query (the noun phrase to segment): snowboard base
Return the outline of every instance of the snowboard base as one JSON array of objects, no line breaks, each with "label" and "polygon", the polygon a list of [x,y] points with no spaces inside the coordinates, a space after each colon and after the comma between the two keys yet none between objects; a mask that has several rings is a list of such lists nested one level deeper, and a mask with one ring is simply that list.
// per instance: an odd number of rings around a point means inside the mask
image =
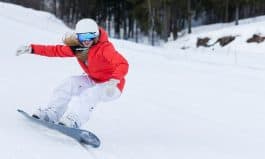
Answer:
[{"label": "snowboard base", "polygon": [[75,128],[72,128],[57,124],[38,119],[31,116],[31,115],[24,111],[20,109],[16,110],[25,117],[31,121],[53,130],[55,130],[76,140],[77,141],[81,144],[84,145],[89,145],[95,148],[99,147],[100,145],[100,141],[98,137],[93,133],[89,131]]}]

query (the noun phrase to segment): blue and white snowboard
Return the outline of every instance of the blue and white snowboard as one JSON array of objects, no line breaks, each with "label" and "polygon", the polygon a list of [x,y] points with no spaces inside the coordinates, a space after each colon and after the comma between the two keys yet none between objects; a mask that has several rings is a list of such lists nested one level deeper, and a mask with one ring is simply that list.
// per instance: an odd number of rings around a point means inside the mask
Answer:
[{"label": "blue and white snowboard", "polygon": [[80,144],[84,145],[89,145],[96,148],[100,146],[100,141],[98,137],[90,131],[73,128],[67,127],[62,125],[56,124],[49,122],[44,121],[33,117],[26,112],[22,110],[18,109],[17,111],[23,115],[31,121],[46,127],[60,132],[63,134],[68,136],[78,141]]}]

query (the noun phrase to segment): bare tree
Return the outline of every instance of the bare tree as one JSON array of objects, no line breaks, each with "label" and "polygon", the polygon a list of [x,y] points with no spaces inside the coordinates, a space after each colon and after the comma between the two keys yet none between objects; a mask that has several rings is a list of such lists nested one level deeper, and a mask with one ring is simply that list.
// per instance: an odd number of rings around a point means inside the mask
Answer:
[{"label": "bare tree", "polygon": [[239,2],[236,2],[236,6],[235,15],[235,25],[238,25],[239,23]]},{"label": "bare tree", "polygon": [[149,38],[151,39],[151,43],[154,47],[154,8],[152,8],[151,1],[149,0],[147,0],[148,4],[148,13],[149,17],[148,20],[149,18],[150,29],[149,34]]},{"label": "bare tree", "polygon": [[192,26],[191,27],[192,23],[191,25],[192,21],[192,17],[191,4],[191,0],[187,0],[187,6],[188,20],[188,33],[191,34],[192,32],[191,28]]},{"label": "bare tree", "polygon": [[229,0],[225,0],[225,20],[223,21],[228,22],[229,20]]}]

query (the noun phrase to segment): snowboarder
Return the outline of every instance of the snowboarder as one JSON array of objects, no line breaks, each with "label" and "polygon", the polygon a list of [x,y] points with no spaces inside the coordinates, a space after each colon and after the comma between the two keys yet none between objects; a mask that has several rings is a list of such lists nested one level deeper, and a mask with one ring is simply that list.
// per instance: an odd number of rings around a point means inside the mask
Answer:
[{"label": "snowboarder", "polygon": [[[38,108],[31,116],[50,122],[57,123],[70,127],[79,128],[89,120],[91,113],[98,103],[114,100],[120,97],[125,84],[125,78],[124,78],[128,71],[128,62],[122,55],[117,52],[112,44],[108,39],[108,36],[104,29],[98,26],[96,22],[93,19],[87,18],[77,22],[75,29],[75,33],[65,37],[64,40],[64,45],[45,45],[33,44],[22,46],[17,49],[16,55],[29,54],[33,54],[51,57],[76,57],[82,69],[84,70],[85,74],[78,76],[72,76],[54,90],[53,94],[48,104],[44,107]],[[79,97],[72,107],[68,112],[70,100],[75,96]]]}]

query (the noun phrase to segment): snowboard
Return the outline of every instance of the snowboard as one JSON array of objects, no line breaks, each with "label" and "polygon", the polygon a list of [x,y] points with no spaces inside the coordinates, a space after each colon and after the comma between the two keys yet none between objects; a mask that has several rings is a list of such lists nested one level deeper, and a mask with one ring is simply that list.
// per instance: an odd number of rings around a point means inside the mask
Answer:
[{"label": "snowboard", "polygon": [[75,128],[72,128],[57,124],[38,119],[31,116],[31,115],[24,111],[20,109],[16,110],[25,117],[31,121],[48,128],[54,130],[55,130],[76,140],[77,141],[82,145],[89,145],[95,148],[99,147],[100,145],[100,141],[98,137],[96,135],[89,131]]}]

